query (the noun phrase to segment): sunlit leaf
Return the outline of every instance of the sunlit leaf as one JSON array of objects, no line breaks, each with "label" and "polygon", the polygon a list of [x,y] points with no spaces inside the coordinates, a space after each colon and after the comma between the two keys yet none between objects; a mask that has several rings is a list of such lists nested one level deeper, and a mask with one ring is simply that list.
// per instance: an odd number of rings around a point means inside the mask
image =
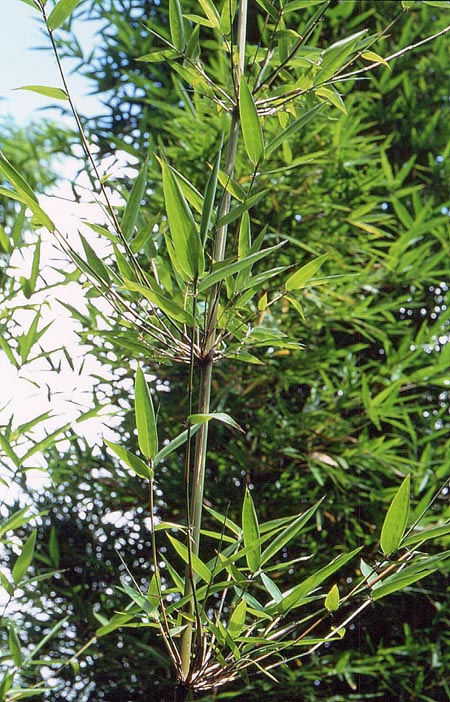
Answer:
[{"label": "sunlit leaf", "polygon": [[158,440],[156,420],[152,398],[142,370],[139,366],[136,373],[135,390],[135,412],[139,446],[140,450],[147,459],[153,459],[158,451]]},{"label": "sunlit leaf", "polygon": [[391,70],[390,64],[382,57],[378,54],[377,53],[370,50],[366,51],[365,51],[361,54],[362,58],[372,62],[375,62],[383,64]]},{"label": "sunlit leaf", "polygon": [[212,576],[211,572],[205,563],[197,556],[193,552],[189,552],[188,548],[181,542],[170,534],[167,534],[169,539],[177,552],[186,564],[192,564],[193,573],[201,577],[206,583],[211,583]]},{"label": "sunlit leaf", "polygon": [[167,162],[162,161],[163,184],[165,203],[173,246],[173,252],[169,250],[174,266],[184,272],[185,280],[193,280],[203,273],[204,267],[204,255],[200,236],[191,211],[183,194],[175,176]]},{"label": "sunlit leaf", "polygon": [[221,422],[239,430],[239,431],[243,431],[241,428],[230,415],[222,412],[212,412],[214,413],[200,414],[193,414],[188,416],[188,420],[192,425],[206,423],[213,419]]},{"label": "sunlit leaf", "polygon": [[260,121],[255,104],[247,83],[245,78],[242,74],[240,80],[239,106],[243,137],[247,153],[250,159],[254,165],[258,164],[264,156],[264,144],[262,130]]},{"label": "sunlit leaf", "polygon": [[147,479],[151,479],[153,476],[153,471],[148,464],[122,446],[109,441],[105,439],[105,444],[119,457],[124,464],[140,477]]},{"label": "sunlit leaf", "polygon": [[185,48],[185,39],[184,22],[180,0],[169,0],[169,22],[171,37],[174,46],[181,51]]},{"label": "sunlit leaf", "polygon": [[52,98],[60,100],[68,100],[69,98],[66,92],[60,88],[56,88],[47,86],[33,85],[26,85],[18,88],[15,90],[25,90],[33,92]]},{"label": "sunlit leaf", "polygon": [[124,287],[129,290],[141,293],[149,301],[158,309],[167,314],[172,319],[182,322],[191,326],[195,326],[195,320],[191,313],[181,307],[167,296],[152,288],[146,287],[133,281],[125,279],[124,282]]},{"label": "sunlit leaf", "polygon": [[145,160],[134,183],[124,211],[121,222],[121,228],[124,236],[128,241],[132,237],[137,221],[142,200],[145,193],[147,182],[147,178],[148,162]]},{"label": "sunlit leaf", "polygon": [[33,558],[35,545],[37,534],[37,530],[34,530],[23,546],[20,554],[14,564],[12,571],[12,576],[13,580],[16,585],[21,582],[31,563]]},{"label": "sunlit leaf", "polygon": [[326,566],[320,569],[287,592],[283,596],[283,600],[281,605],[284,612],[287,612],[294,608],[301,606],[307,602],[307,597],[323,582],[341,568],[356,555],[360,552],[361,547],[339,556]]},{"label": "sunlit leaf", "polygon": [[47,20],[47,26],[49,30],[54,31],[63,25],[79,4],[80,0],[59,0],[51,12]]},{"label": "sunlit leaf", "polygon": [[245,599],[242,599],[233,610],[227,628],[230,635],[233,639],[237,638],[241,633],[244,626],[246,616],[247,606]]},{"label": "sunlit leaf", "polygon": [[297,290],[306,287],[315,274],[321,267],[326,259],[329,257],[329,253],[326,253],[309,262],[290,276],[286,281],[285,286],[286,290],[289,291]]},{"label": "sunlit leaf", "polygon": [[261,565],[263,565],[267,562],[284,547],[294,539],[313,516],[321,503],[321,501],[303,513],[298,516],[289,524],[276,536],[271,540],[268,547],[263,552],[261,556]]},{"label": "sunlit leaf", "polygon": [[338,586],[335,583],[328,593],[325,599],[325,607],[329,612],[333,612],[339,609],[340,601],[340,595]]},{"label": "sunlit leaf", "polygon": [[247,565],[252,573],[258,572],[261,562],[261,545],[254,545],[260,537],[259,526],[255,508],[251,494],[247,486],[245,493],[242,511],[242,524],[244,543],[245,548],[249,549],[246,554]]},{"label": "sunlit leaf", "polygon": [[408,474],[402,483],[390,505],[383,524],[380,541],[381,549],[385,555],[391,555],[397,550],[401,542],[406,526],[408,517],[410,501],[410,475]]}]

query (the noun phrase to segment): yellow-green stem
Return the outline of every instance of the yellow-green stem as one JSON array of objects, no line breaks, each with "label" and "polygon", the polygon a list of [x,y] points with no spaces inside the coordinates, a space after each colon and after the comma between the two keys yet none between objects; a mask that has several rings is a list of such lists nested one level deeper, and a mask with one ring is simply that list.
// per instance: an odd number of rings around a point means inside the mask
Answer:
[{"label": "yellow-green stem", "polygon": [[[204,423],[197,434],[191,485],[190,520],[188,538],[190,551],[198,556],[199,551],[205,477],[208,430],[208,423]],[[214,359],[214,349],[217,333],[217,305],[221,286],[215,285],[211,293],[209,310],[205,332],[204,359],[200,373],[198,412],[207,415],[210,411],[211,382]],[[232,116],[224,171],[231,178],[234,172],[239,130],[238,92]],[[237,41],[238,61],[235,85],[239,86],[239,74],[244,71],[247,16],[248,0],[241,0],[239,8],[238,37]],[[193,636],[196,626],[189,620],[181,639],[180,651],[182,666],[183,679],[188,680],[193,651]],[[186,569],[184,595],[190,597],[186,610],[190,614],[195,613],[195,578],[190,564]],[[227,225],[223,225],[216,233],[214,244],[213,257],[215,262],[224,260],[227,236]],[[222,219],[229,211],[231,199],[229,193],[225,189],[217,218]],[[197,630],[197,635],[201,637],[201,632]]]}]

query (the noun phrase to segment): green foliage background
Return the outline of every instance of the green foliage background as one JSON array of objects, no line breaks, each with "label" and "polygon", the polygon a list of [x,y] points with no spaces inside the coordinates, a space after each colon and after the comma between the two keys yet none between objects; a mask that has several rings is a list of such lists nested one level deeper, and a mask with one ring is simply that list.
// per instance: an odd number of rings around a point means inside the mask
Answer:
[{"label": "green foliage background", "polygon": [[[372,547],[388,505],[403,476],[411,471],[415,519],[449,477],[448,392],[450,359],[448,294],[449,250],[448,38],[444,36],[392,61],[392,71],[381,65],[370,73],[338,84],[345,108],[325,104],[304,127],[267,158],[257,184],[262,196],[250,213],[254,233],[268,225],[268,243],[288,242],[271,256],[272,267],[306,263],[312,258],[329,252],[323,273],[337,278],[303,292],[301,299],[304,318],[286,302],[260,311],[260,326],[285,330],[305,347],[301,350],[260,349],[254,353],[262,364],[242,364],[227,358],[217,369],[213,387],[215,410],[228,412],[245,431],[235,435],[219,423],[211,427],[205,501],[235,519],[240,512],[244,485],[250,485],[261,521],[302,511],[324,496],[316,521],[283,556],[289,558],[312,554],[317,567],[346,549],[364,546],[364,559],[373,562],[378,556]],[[26,497],[36,510],[47,510],[38,531],[36,574],[59,568],[60,574],[25,588],[24,600],[34,605],[22,611],[21,641],[25,648],[43,637],[52,621],[69,617],[48,645],[55,660],[77,651],[98,629],[99,619],[125,607],[128,600],[116,589],[124,560],[138,582],[147,583],[149,544],[146,486],[120,467],[101,442],[94,453],[83,438],[74,438],[64,454],[50,444],[45,451],[52,488]],[[121,149],[141,162],[148,157],[148,188],[138,227],[152,231],[164,212],[160,169],[153,154],[162,144],[170,162],[203,192],[224,121],[207,96],[192,96],[180,78],[163,64],[138,61],[155,46],[149,27],[167,27],[167,5],[127,0],[80,3],[76,12],[105,21],[105,29],[91,56],[84,56],[69,29],[59,38],[62,54],[80,60],[77,69],[90,77],[97,92],[105,94],[105,114],[84,122],[88,136],[105,156]],[[254,676],[244,691],[238,684],[217,692],[213,699],[311,701],[368,700],[439,702],[450,699],[447,672],[450,667],[448,589],[445,571],[373,606],[339,644],[324,647],[307,660],[279,672],[280,686]],[[79,669],[61,668],[55,689],[45,699],[117,702],[171,699],[171,678],[164,650],[149,629],[124,629],[100,639],[89,648]],[[98,406],[106,384],[107,402],[122,407],[121,439],[130,450],[138,449],[127,381],[134,377],[127,329],[122,327],[122,347],[112,343],[121,321],[99,311],[96,291],[86,290],[87,315],[79,315],[82,340],[120,383],[98,378]],[[366,27],[378,32],[401,12],[401,2],[332,2],[309,44],[324,47]],[[186,400],[187,370],[148,361],[147,370],[153,374],[161,441],[181,431],[189,411]],[[414,2],[376,49],[385,56],[444,27],[449,13],[429,5]],[[183,471],[178,455],[170,455],[157,474],[157,510],[163,519],[181,519],[184,512]],[[217,82],[227,84],[228,66],[215,62],[216,36],[206,26],[201,37]],[[251,4],[249,47],[255,47],[264,28],[264,13],[257,2]],[[246,186],[250,171],[244,148],[238,153],[235,180]],[[448,488],[440,493],[426,519],[448,514]],[[314,10],[313,6],[290,13],[290,26],[299,29]],[[263,124],[265,143],[276,137],[281,124],[267,118]],[[99,343],[98,322],[109,326],[112,341]],[[149,238],[139,254],[145,266],[154,246]],[[112,510],[125,516],[113,526],[102,520]],[[18,212],[5,212],[6,235],[11,225]],[[10,318],[5,316],[5,339],[14,336]],[[4,426],[4,436],[14,445],[12,426]],[[38,188],[49,183],[32,168]],[[356,575],[350,565],[340,584]],[[127,194],[131,183],[122,182],[116,187]],[[261,281],[261,291],[271,291],[270,281]],[[160,227],[154,234],[159,247],[162,239]],[[232,223],[231,242],[237,235],[237,224]],[[183,2],[186,12],[198,3]],[[12,294],[3,278],[4,296]],[[33,682],[36,671],[30,668],[28,682]],[[311,107],[306,96],[300,106]]]}]

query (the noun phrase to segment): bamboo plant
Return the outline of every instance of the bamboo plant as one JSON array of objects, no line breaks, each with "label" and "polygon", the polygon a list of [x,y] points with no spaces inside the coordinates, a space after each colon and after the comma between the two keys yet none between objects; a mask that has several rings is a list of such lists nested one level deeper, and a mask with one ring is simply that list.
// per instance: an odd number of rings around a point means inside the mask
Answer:
[{"label": "bamboo plant", "polygon": [[[175,702],[182,702],[190,693],[214,689],[256,671],[275,679],[276,668],[310,654],[327,641],[342,639],[350,622],[373,602],[412,584],[441,567],[449,552],[428,556],[421,550],[424,542],[450,533],[448,522],[423,530],[418,523],[409,524],[410,476],[406,475],[389,507],[380,536],[380,562],[359,561],[359,578],[343,593],[333,581],[335,574],[358,558],[361,548],[340,554],[319,570],[304,564],[298,583],[286,590],[277,584],[285,573],[295,571],[305,559],[281,560],[279,554],[309,526],[321,502],[296,515],[261,523],[248,485],[243,493],[240,524],[204,503],[209,423],[225,423],[232,436],[241,429],[229,414],[216,410],[211,388],[216,366],[228,360],[259,364],[261,348],[300,349],[302,344],[286,331],[260,323],[266,313],[283,304],[302,314],[302,296],[314,287],[333,284],[333,280],[320,272],[331,252],[312,258],[305,264],[272,264],[284,243],[266,228],[251,232],[249,213],[261,196],[260,175],[270,168],[270,156],[320,112],[346,109],[338,86],[354,76],[364,74],[415,47],[409,46],[386,58],[377,53],[377,44],[390,27],[372,35],[363,30],[319,51],[307,47],[330,3],[259,0],[266,17],[259,47],[247,46],[248,0],[198,1],[193,13],[179,0],[168,0],[168,31],[148,25],[155,47],[141,61],[163,63],[185,87],[189,108],[195,111],[197,103],[207,100],[218,130],[215,157],[207,165],[203,193],[183,173],[182,164],[172,163],[162,142],[152,159],[159,171],[165,209],[158,223],[143,235],[140,219],[147,193],[149,161],[143,163],[120,217],[111,202],[107,181],[102,179],[70,94],[54,37],[76,8],[77,0],[59,0],[50,9],[44,0],[27,0],[41,15],[61,72],[62,87],[26,86],[36,92],[69,102],[108,218],[107,226],[91,223],[91,228],[111,245],[111,260],[104,262],[87,239],[80,235],[81,249],[74,249],[40,206],[36,195],[18,170],[2,155],[0,169],[11,184],[10,196],[30,208],[36,225],[46,227],[119,317],[126,332],[114,341],[132,348],[140,363],[135,378],[135,413],[139,455],[112,441],[107,446],[137,476],[148,481],[152,536],[149,589],[143,592],[131,573],[120,585],[131,601],[126,611],[113,614],[95,633],[100,638],[123,626],[155,627],[164,642],[175,672]],[[189,410],[184,431],[162,447],[159,442],[157,411],[144,371],[156,362],[180,364],[186,368]],[[154,481],[165,458],[174,451],[184,458],[185,516],[178,523],[160,521],[154,502]],[[202,53],[200,34],[204,28],[214,37],[216,58],[228,68],[220,77]],[[308,9],[302,32],[288,27],[292,13]],[[279,121],[277,136],[266,138],[269,120]],[[204,529],[204,509],[217,526],[214,531]],[[152,254],[145,262],[141,252],[153,235]],[[170,549],[168,556],[160,552],[161,543]],[[406,2],[398,14],[408,11]]]}]

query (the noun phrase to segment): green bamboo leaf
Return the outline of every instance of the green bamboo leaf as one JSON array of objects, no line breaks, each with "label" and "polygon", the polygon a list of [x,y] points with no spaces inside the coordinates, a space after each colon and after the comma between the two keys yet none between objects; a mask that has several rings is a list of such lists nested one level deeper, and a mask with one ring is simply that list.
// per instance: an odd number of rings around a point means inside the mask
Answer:
[{"label": "green bamboo leaf", "polygon": [[171,318],[193,327],[196,323],[194,317],[186,310],[161,293],[130,280],[124,279],[124,288],[132,291],[139,292],[154,305]]},{"label": "green bamboo leaf", "polygon": [[208,584],[211,582],[212,578],[211,572],[207,565],[193,552],[189,553],[188,548],[181,542],[170,534],[167,534],[169,539],[177,552],[186,564],[192,563],[192,568],[195,574],[204,580]]},{"label": "green bamboo leaf", "polygon": [[63,25],[78,5],[81,0],[59,0],[48,17],[47,22],[47,26],[50,31],[54,31]]},{"label": "green bamboo leaf", "polygon": [[21,0],[22,2],[39,11],[40,9],[36,4],[34,0]]},{"label": "green bamboo leaf", "polygon": [[237,0],[225,0],[221,11],[220,26],[220,30],[224,36],[228,35],[231,31],[232,24],[236,11]]},{"label": "green bamboo leaf", "polygon": [[190,427],[190,429],[185,430],[163,447],[154,457],[153,464],[155,467],[171,453],[186,442],[189,436],[193,436],[199,429],[201,425],[199,424],[195,424]]},{"label": "green bamboo leaf", "polygon": [[148,459],[152,460],[158,451],[158,441],[156,420],[151,395],[143,373],[139,366],[136,373],[135,390],[135,413],[139,447],[143,455]]},{"label": "green bamboo leaf", "polygon": [[410,500],[410,475],[408,474],[402,483],[390,505],[384,521],[381,533],[380,544],[384,555],[391,555],[398,549],[405,531],[408,517]]},{"label": "green bamboo leaf", "polygon": [[15,585],[21,582],[31,563],[33,558],[35,545],[37,534],[37,530],[34,530],[24,545],[21,552],[14,565],[12,571],[12,577]]},{"label": "green bamboo leaf", "polygon": [[[26,514],[30,511],[30,506],[28,505],[15,512],[5,521],[0,525],[0,538],[9,531],[17,528],[25,524],[34,519],[36,515],[32,514]],[[16,455],[17,461],[16,465],[20,465],[20,462]],[[5,437],[0,437],[0,439]]]},{"label": "green bamboo leaf", "polygon": [[206,16],[210,20],[211,26],[217,29],[220,29],[220,16],[216,8],[214,3],[209,0],[199,0],[199,4],[200,4]]},{"label": "green bamboo leaf", "polygon": [[2,189],[2,193],[11,198],[19,201],[26,205],[37,219],[40,225],[44,226],[50,231],[55,231],[55,226],[51,220],[40,207],[36,196],[31,187],[17,170],[12,165],[0,150],[0,171],[6,178],[16,189],[17,193],[8,190]]},{"label": "green bamboo leaf", "polygon": [[49,692],[49,687],[33,687],[32,689],[26,688],[11,687],[8,691],[8,699],[14,701],[32,697],[45,693]]},{"label": "green bamboo leaf", "polygon": [[326,253],[309,262],[286,279],[285,287],[287,291],[291,291],[301,289],[307,286],[310,280],[321,267],[325,260],[329,257],[329,253]]},{"label": "green bamboo leaf", "polygon": [[282,600],[282,593],[272,579],[264,573],[261,573],[261,579],[264,586],[272,598],[276,603],[280,603]]},{"label": "green bamboo leaf", "polygon": [[98,256],[83,235],[79,232],[79,236],[85,253],[88,266],[95,275],[102,281],[108,285],[110,284],[110,272],[108,268]]},{"label": "green bamboo leaf", "polygon": [[8,644],[12,659],[16,667],[19,668],[21,667],[23,659],[20,641],[17,634],[15,627],[12,625],[9,626]]},{"label": "green bamboo leaf", "polygon": [[255,262],[267,256],[285,244],[284,240],[278,244],[263,250],[254,253],[240,260],[229,263],[219,264],[216,269],[202,280],[199,285],[199,292],[203,292],[219,281],[223,280],[234,274],[247,269],[252,266]]},{"label": "green bamboo leaf", "polygon": [[271,18],[277,22],[279,21],[279,10],[277,6],[269,0],[257,0],[257,2]]},{"label": "green bamboo leaf", "polygon": [[238,604],[233,610],[229,621],[227,629],[229,633],[233,640],[237,638],[241,633],[245,623],[246,614],[247,610],[247,604],[244,598]]},{"label": "green bamboo leaf", "polygon": [[204,255],[200,237],[193,216],[176,177],[169,165],[165,161],[161,162],[165,204],[173,247],[173,251],[169,251],[174,267],[183,271],[185,280],[194,280],[204,272]]},{"label": "green bamboo leaf", "polygon": [[433,569],[429,570],[419,571],[412,573],[399,573],[398,577],[394,577],[387,582],[373,588],[371,595],[372,599],[375,601],[393,593],[403,589],[425,577],[433,573]]},{"label": "green bamboo leaf", "polygon": [[125,239],[130,240],[132,237],[137,221],[142,200],[145,193],[147,182],[148,161],[145,160],[134,183],[121,220],[121,228]]},{"label": "green bamboo leaf", "polygon": [[221,151],[219,151],[208,179],[206,187],[201,216],[200,229],[200,236],[203,243],[207,236],[209,231],[216,193],[217,189],[219,169],[221,156]]},{"label": "green bamboo leaf", "polygon": [[216,222],[216,227],[221,227],[231,223],[238,219],[246,212],[258,203],[267,192],[267,190],[262,190],[249,197],[246,197],[244,201],[234,207],[232,207],[230,211]]},{"label": "green bamboo leaf", "polygon": [[39,237],[36,243],[33,259],[31,273],[29,281],[30,292],[30,296],[35,292],[37,280],[40,272],[40,263],[41,241],[41,237]]},{"label": "green bamboo leaf", "polygon": [[450,524],[444,524],[444,525],[433,527],[415,532],[403,539],[401,543],[401,547],[409,548],[411,545],[424,542],[430,539],[439,538],[446,536],[450,533]]},{"label": "green bamboo leaf", "polygon": [[124,592],[138,605],[141,610],[145,611],[147,615],[151,616],[153,618],[157,618],[156,610],[158,605],[154,601],[154,597],[152,602],[138,590],[132,587],[125,582],[122,582],[122,586],[117,588],[118,589]]},{"label": "green bamboo leaf", "polygon": [[320,4],[324,4],[324,0],[293,0],[286,3],[283,7],[283,15],[296,10],[301,9],[315,5]]},{"label": "green bamboo leaf", "polygon": [[283,144],[284,141],[288,140],[300,129],[315,117],[317,113],[324,109],[324,103],[316,105],[299,117],[293,122],[271,142],[266,146],[266,155],[268,155],[274,150]]},{"label": "green bamboo leaf", "polygon": [[15,89],[18,90],[25,90],[29,91],[49,97],[55,99],[67,101],[69,97],[65,90],[58,88],[48,86],[36,85],[25,85]]},{"label": "green bamboo leaf", "polygon": [[247,565],[251,572],[254,573],[259,570],[261,563],[261,544],[256,544],[253,548],[252,545],[259,540],[260,536],[259,526],[256,512],[251,494],[247,486],[246,488],[242,511],[242,524],[244,547],[249,549],[246,554]]},{"label": "green bamboo leaf", "polygon": [[172,42],[178,50],[183,51],[185,47],[185,36],[183,15],[180,0],[169,0],[169,25]]},{"label": "green bamboo leaf", "polygon": [[307,602],[307,597],[324,581],[345,565],[349,561],[358,553],[360,552],[362,547],[360,547],[346,554],[342,554],[335,559],[329,564],[310,576],[283,595],[282,611],[286,613],[294,608],[301,606]]},{"label": "green bamboo leaf", "polygon": [[238,247],[238,260],[242,260],[249,255],[251,247],[251,230],[250,217],[248,211],[245,211],[242,216],[239,228]]},{"label": "green bamboo leaf", "polygon": [[450,10],[450,1],[448,0],[424,0],[424,4],[427,5],[438,8],[439,9],[445,9]]},{"label": "green bamboo leaf", "polygon": [[98,638],[106,635],[125,625],[133,619],[135,618],[135,614],[118,613],[114,615],[109,622],[103,625],[96,630],[95,634]]},{"label": "green bamboo leaf", "polygon": [[210,420],[214,419],[230,426],[237,429],[242,432],[242,429],[231,416],[226,413],[220,412],[212,412],[214,413],[200,414],[193,414],[188,416],[187,420],[193,425],[199,424],[203,424],[210,421]]},{"label": "green bamboo leaf", "polygon": [[339,609],[340,601],[340,595],[338,586],[335,583],[328,593],[325,599],[325,607],[329,612],[333,612]]},{"label": "green bamboo leaf", "polygon": [[369,51],[364,51],[361,55],[362,58],[369,61],[373,62],[377,62],[382,64],[386,66],[390,71],[392,70],[390,65],[385,59],[375,52],[368,50]]},{"label": "green bamboo leaf", "polygon": [[49,539],[49,553],[51,561],[52,567],[59,568],[60,558],[60,551],[58,542],[57,533],[55,527],[51,527]]},{"label": "green bamboo leaf", "polygon": [[104,439],[106,445],[117,455],[124,464],[140,477],[147,479],[153,479],[153,471],[148,464],[122,446]]},{"label": "green bamboo leaf", "polygon": [[12,596],[14,595],[14,591],[15,589],[13,583],[10,582],[4,573],[0,570],[0,584],[4,589],[7,593],[8,595]]},{"label": "green bamboo leaf", "polygon": [[239,106],[240,117],[244,142],[248,156],[255,167],[264,158],[264,144],[262,130],[260,121],[255,104],[244,75],[241,75],[240,81]]},{"label": "green bamboo leaf", "polygon": [[321,87],[316,90],[316,95],[324,98],[333,105],[346,115],[347,111],[345,104],[340,95],[332,85],[330,88],[325,87]]},{"label": "green bamboo leaf", "polygon": [[271,540],[269,545],[263,552],[261,556],[261,567],[285,546],[295,538],[316,512],[322,501],[321,499],[317,504],[298,516],[289,524],[272,540]]},{"label": "green bamboo leaf", "polygon": [[316,74],[314,84],[321,84],[325,81],[333,77],[349,58],[356,50],[362,38],[369,30],[362,30],[354,34],[346,37],[336,42],[323,51],[320,65],[320,69]]}]

